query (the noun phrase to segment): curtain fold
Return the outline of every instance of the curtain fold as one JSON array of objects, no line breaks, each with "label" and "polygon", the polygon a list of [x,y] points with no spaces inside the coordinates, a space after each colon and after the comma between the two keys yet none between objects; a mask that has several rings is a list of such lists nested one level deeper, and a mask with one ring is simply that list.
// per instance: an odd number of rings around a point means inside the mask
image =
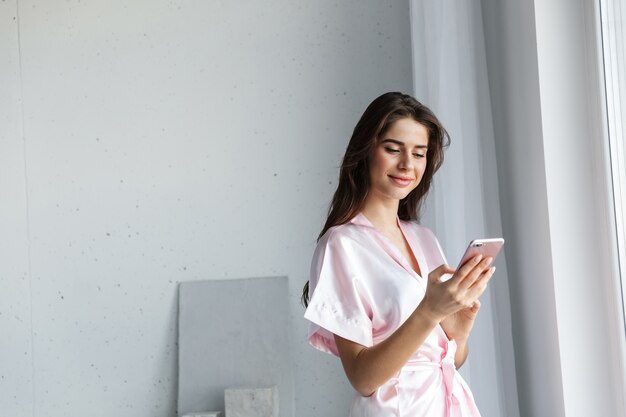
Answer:
[{"label": "curtain fold", "polygon": [[[439,239],[451,266],[455,267],[470,239],[502,236],[494,139],[480,2],[467,0],[410,0],[414,96],[433,110],[451,135],[451,145],[445,154],[445,162],[435,177],[432,190],[423,214],[422,223],[431,227]],[[470,354],[466,363],[460,370],[469,383],[483,417],[519,417],[519,412],[511,325],[510,298],[505,257],[506,245],[496,262],[497,270],[481,300],[482,307],[470,341]]]}]

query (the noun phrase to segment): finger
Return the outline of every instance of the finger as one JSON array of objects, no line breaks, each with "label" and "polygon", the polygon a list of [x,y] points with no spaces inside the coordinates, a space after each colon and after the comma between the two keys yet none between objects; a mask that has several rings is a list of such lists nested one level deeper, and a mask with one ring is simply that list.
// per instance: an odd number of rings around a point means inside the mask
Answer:
[{"label": "finger", "polygon": [[489,266],[494,259],[490,257],[486,257],[473,268],[460,283],[460,287],[466,289],[470,287],[480,278],[483,273],[487,271]]},{"label": "finger", "polygon": [[445,274],[452,274],[456,271],[455,270],[451,268],[446,264],[443,264],[431,271],[428,276],[429,280],[429,281],[440,282],[441,282],[441,276]]},{"label": "finger", "polygon": [[479,264],[482,259],[482,254],[478,254],[464,263],[456,272],[454,277],[449,281],[452,283],[457,284],[464,279],[466,275],[470,273],[475,266]]},{"label": "finger", "polygon": [[475,264],[471,271],[460,280],[459,281],[459,287],[467,289],[467,288],[471,287],[474,282],[480,277],[482,273],[486,271],[493,260],[490,256],[482,259],[478,264]]},{"label": "finger", "polygon": [[477,297],[481,295],[485,290],[489,281],[493,275],[495,271],[495,267],[491,267],[481,274],[479,278],[473,284],[468,290],[468,291],[472,292],[472,295]]},{"label": "finger", "polygon": [[471,302],[467,308],[467,314],[471,317],[473,318],[477,315],[480,308],[480,303],[477,299],[472,302]]}]

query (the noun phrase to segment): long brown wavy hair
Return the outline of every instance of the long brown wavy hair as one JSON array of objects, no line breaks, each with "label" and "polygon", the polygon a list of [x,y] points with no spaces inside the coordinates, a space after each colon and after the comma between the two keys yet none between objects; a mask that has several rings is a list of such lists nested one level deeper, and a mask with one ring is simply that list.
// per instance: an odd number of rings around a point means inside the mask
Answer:
[{"label": "long brown wavy hair", "polygon": [[[329,208],[326,222],[317,239],[318,241],[331,227],[346,223],[361,211],[370,187],[369,160],[373,150],[393,123],[399,119],[410,118],[426,127],[428,133],[427,164],[422,178],[418,186],[399,202],[398,217],[402,220],[419,220],[420,211],[425,197],[429,191],[434,173],[438,170],[443,162],[443,152],[450,142],[448,133],[431,110],[411,96],[398,92],[389,92],[380,96],[370,103],[355,127],[342,161],[338,185]],[[305,307],[309,304],[309,284],[308,280],[303,289],[301,300]]]}]

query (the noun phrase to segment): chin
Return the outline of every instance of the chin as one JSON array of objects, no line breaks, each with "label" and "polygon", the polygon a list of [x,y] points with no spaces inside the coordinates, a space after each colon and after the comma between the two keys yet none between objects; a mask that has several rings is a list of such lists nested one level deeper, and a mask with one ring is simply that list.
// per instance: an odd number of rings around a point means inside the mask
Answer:
[{"label": "chin", "polygon": [[392,186],[390,187],[380,188],[377,194],[384,198],[398,200],[402,200],[406,198],[411,192],[415,190],[416,186],[410,189],[405,189]]},{"label": "chin", "polygon": [[408,197],[411,193],[412,191],[413,193],[414,189],[412,189],[408,192],[403,192],[401,196],[399,196],[399,199],[402,200]]},{"label": "chin", "polygon": [[408,193],[402,192],[396,192],[398,191],[394,192],[387,193],[387,196],[392,199],[399,200],[397,201],[405,199],[410,193],[409,191]]}]

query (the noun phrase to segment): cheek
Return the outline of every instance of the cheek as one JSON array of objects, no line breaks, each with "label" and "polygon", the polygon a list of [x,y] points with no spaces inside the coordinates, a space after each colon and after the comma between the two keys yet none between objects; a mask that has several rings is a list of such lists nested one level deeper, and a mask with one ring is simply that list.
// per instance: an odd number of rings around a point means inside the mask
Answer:
[{"label": "cheek", "polygon": [[384,154],[380,152],[376,152],[371,159],[370,168],[371,173],[380,173],[385,171],[389,168],[390,164],[389,158]]},{"label": "cheek", "polygon": [[385,153],[379,150],[377,150],[374,154],[372,160],[373,158],[373,163],[377,165],[378,166],[384,165],[387,159]]},{"label": "cheek", "polygon": [[422,178],[426,170],[427,165],[426,162],[424,162],[417,167],[418,175],[420,179]]}]

